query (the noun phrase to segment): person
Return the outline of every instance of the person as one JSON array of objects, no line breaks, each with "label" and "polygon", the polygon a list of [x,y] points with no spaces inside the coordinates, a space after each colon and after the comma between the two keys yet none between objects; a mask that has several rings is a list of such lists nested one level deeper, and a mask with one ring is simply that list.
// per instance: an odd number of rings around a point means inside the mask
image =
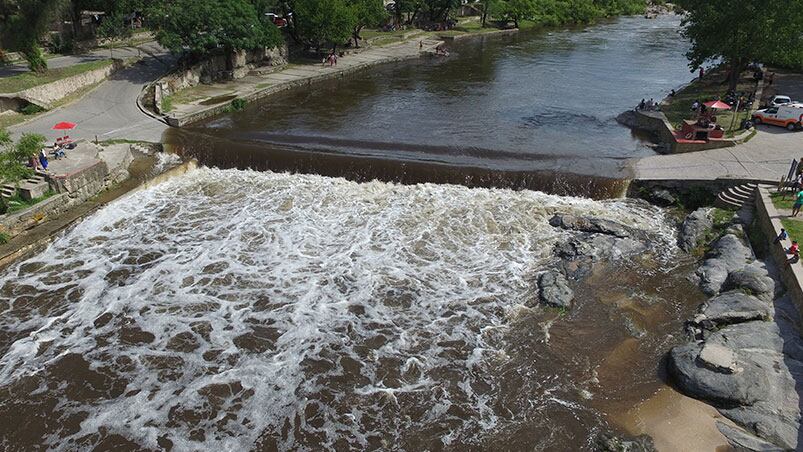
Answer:
[{"label": "person", "polygon": [[58,160],[62,158],[66,158],[66,154],[62,147],[58,146],[57,146],[54,151],[54,157]]},{"label": "person", "polygon": [[704,68],[701,66],[699,69],[699,77],[701,81],[704,78],[705,72]]},{"label": "person", "polygon": [[48,160],[47,155],[44,149],[41,149],[38,158],[39,161],[43,170],[47,172],[48,164],[49,164]]},{"label": "person", "polygon": [[701,104],[700,104],[699,100],[695,100],[692,105],[691,108],[691,110],[697,112],[699,109]]},{"label": "person", "polygon": [[649,101],[650,110],[654,110],[657,109],[657,104],[652,97]]},{"label": "person", "polygon": [[40,163],[36,155],[37,154],[31,154],[31,155],[28,160],[27,165],[29,167],[37,171],[40,167]]},{"label": "person", "polygon": [[673,88],[669,94],[669,97],[675,97],[676,93],[676,92]]},{"label": "person", "polygon": [[797,216],[800,211],[801,207],[803,207],[803,190],[799,190],[795,198],[795,202],[793,205],[792,211],[792,215],[790,216]]},{"label": "person", "polygon": [[793,241],[791,246],[790,247],[787,252],[789,254],[795,255],[799,254],[799,246],[797,241]]},{"label": "person", "polygon": [[768,76],[768,85],[772,86],[774,82],[775,73],[774,72],[770,72]]},{"label": "person", "polygon": [[644,110],[646,106],[646,102],[645,99],[642,99],[640,103],[639,103],[637,107],[637,111],[639,111]]},{"label": "person", "polygon": [[420,40],[419,43],[419,48],[420,50],[423,49],[423,40]]},{"label": "person", "polygon": [[778,243],[787,239],[788,238],[788,234],[784,228],[782,228],[780,233],[778,235],[774,240],[774,243]]}]

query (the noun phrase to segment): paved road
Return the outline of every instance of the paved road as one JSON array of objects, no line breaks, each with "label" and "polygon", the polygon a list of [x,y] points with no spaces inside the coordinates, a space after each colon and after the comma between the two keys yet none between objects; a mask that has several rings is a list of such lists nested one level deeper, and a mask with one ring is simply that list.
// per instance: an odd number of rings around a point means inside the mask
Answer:
[{"label": "paved road", "polygon": [[29,122],[10,128],[10,132],[15,135],[27,132],[33,132],[43,134],[51,141],[60,134],[50,128],[55,124],[62,121],[76,122],[78,126],[70,135],[74,138],[93,139],[97,135],[100,140],[122,138],[155,142],[160,142],[162,133],[168,126],[140,111],[136,104],[137,97],[145,85],[161,76],[175,60],[168,53],[154,44],[149,44],[142,49],[151,54],[138,63],[115,74],[77,102],[44,114]]},{"label": "paved road", "polygon": [[[53,69],[66,67],[88,62],[108,59],[112,55],[116,58],[126,58],[138,56],[140,55],[138,47],[142,47],[146,48],[155,46],[154,42],[147,43],[133,47],[123,47],[114,49],[112,54],[106,49],[97,49],[82,55],[67,55],[55,57],[47,59],[48,68]],[[29,70],[27,64],[23,63],[9,64],[11,65],[0,66],[0,78],[12,76],[28,72]]]}]

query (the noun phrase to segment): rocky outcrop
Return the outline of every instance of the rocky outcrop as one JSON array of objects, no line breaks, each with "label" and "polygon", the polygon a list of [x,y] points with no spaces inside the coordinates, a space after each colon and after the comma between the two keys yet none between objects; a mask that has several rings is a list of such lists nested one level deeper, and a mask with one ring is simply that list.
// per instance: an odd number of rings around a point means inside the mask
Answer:
[{"label": "rocky outcrop", "polygon": [[688,215],[681,226],[679,239],[678,243],[681,249],[688,252],[699,246],[704,238],[713,227],[713,222],[711,218],[710,209],[704,208],[700,208]]},{"label": "rocky outcrop", "polygon": [[783,335],[774,322],[753,321],[724,327],[713,333],[705,342],[689,344],[675,348],[670,352],[668,366],[670,373],[679,389],[685,393],[713,403],[720,408],[722,414],[746,428],[750,432],[785,449],[796,450],[800,423],[799,395],[796,389],[799,381],[803,382],[803,364],[800,360],[803,350],[799,335]]},{"label": "rocky outcrop", "polygon": [[692,320],[692,324],[702,329],[711,331],[728,325],[756,320],[765,320],[771,317],[771,308],[769,304],[741,291],[731,291],[719,295],[711,299],[701,307],[699,314]]},{"label": "rocky outcrop", "polygon": [[751,248],[743,242],[740,238],[733,234],[727,234],[716,241],[703,264],[696,272],[696,277],[699,281],[701,289],[708,295],[715,295],[721,291],[730,273],[744,269],[754,258]]},{"label": "rocky outcrop", "polygon": [[539,292],[539,299],[542,304],[553,307],[564,308],[570,308],[574,298],[574,292],[569,286],[567,281],[564,275],[557,271],[549,271],[540,275],[538,282]]},{"label": "rocky outcrop", "polygon": [[776,283],[769,275],[765,268],[754,265],[748,265],[741,269],[730,272],[727,278],[722,286],[722,290],[741,290],[754,295],[765,300],[770,301],[773,299],[776,291]]},{"label": "rocky outcrop", "polygon": [[619,223],[605,219],[590,217],[583,217],[566,214],[556,214],[549,222],[551,226],[569,230],[614,236],[619,238],[623,238],[631,236],[632,229]]}]

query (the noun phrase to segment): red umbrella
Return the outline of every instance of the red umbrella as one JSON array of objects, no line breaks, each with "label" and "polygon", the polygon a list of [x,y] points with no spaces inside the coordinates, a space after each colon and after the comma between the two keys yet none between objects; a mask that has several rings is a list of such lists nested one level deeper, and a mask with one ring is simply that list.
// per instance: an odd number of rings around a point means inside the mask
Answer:
[{"label": "red umbrella", "polygon": [[710,101],[705,103],[704,105],[709,108],[714,109],[723,110],[727,110],[731,109],[731,106],[721,101],[717,100],[715,101]]},{"label": "red umbrella", "polygon": [[52,130],[70,130],[76,127],[77,124],[70,122],[60,122],[52,127]]}]

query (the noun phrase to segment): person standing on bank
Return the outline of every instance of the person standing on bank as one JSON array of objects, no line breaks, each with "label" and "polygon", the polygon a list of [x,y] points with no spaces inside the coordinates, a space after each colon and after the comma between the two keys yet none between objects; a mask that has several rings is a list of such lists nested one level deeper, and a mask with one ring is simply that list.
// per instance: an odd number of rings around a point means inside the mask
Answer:
[{"label": "person standing on bank", "polygon": [[797,216],[800,211],[801,207],[803,207],[803,190],[802,190],[797,193],[795,200],[795,202],[792,209],[792,215],[790,216]]}]

